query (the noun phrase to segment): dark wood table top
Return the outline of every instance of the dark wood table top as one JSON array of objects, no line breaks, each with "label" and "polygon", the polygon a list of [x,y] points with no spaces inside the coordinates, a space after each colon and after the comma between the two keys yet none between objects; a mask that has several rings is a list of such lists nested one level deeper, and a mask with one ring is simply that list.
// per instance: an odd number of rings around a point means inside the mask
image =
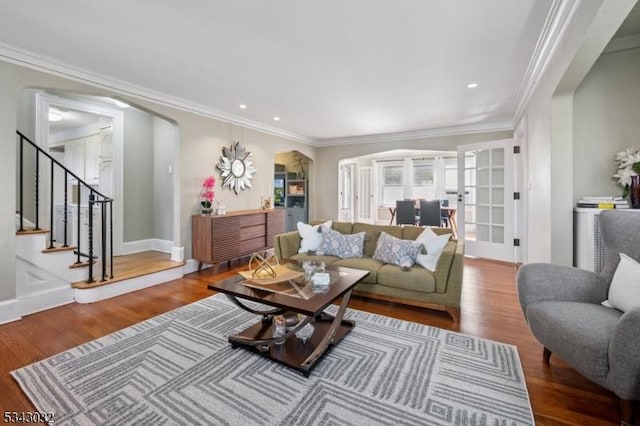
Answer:
[{"label": "dark wood table top", "polygon": [[[265,304],[271,306],[300,313],[309,316],[314,316],[322,311],[335,300],[351,289],[363,278],[368,275],[369,271],[342,267],[335,267],[327,266],[326,271],[331,275],[331,284],[327,292],[321,293],[315,293],[308,299],[300,298],[265,290],[256,289],[242,284],[245,279],[240,275],[209,284],[208,289],[239,298]],[[310,285],[310,283],[305,283],[302,277],[293,281],[298,285]]]}]

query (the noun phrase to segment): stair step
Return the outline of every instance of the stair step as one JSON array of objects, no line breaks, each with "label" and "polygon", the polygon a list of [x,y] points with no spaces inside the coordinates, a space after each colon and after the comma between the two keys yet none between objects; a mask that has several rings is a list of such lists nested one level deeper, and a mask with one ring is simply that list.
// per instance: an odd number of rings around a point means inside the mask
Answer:
[{"label": "stair step", "polygon": [[63,252],[61,251],[71,251],[77,249],[77,246],[65,246],[67,247],[61,246],[55,246],[52,248],[47,248],[41,251],[43,252],[41,253]]},{"label": "stair step", "polygon": [[90,283],[83,281],[72,283],[72,287],[76,289],[86,289],[98,287],[146,275],[176,268],[181,268],[187,263],[183,261],[181,262],[171,262],[171,264],[154,268],[153,271],[146,271],[143,269],[134,272],[119,274],[113,278],[102,281],[101,278],[101,273],[94,273],[94,277],[95,281]]},{"label": "stair step", "polygon": [[[81,268],[90,266],[88,261],[83,261],[85,262],[78,262],[73,264],[69,266],[70,269]],[[95,260],[94,259],[93,264],[95,264],[98,262]]]},{"label": "stair step", "polygon": [[49,232],[49,230],[43,229],[37,229],[39,230],[33,229],[26,229],[22,231],[16,231],[16,235],[23,235],[42,234],[48,234]]}]

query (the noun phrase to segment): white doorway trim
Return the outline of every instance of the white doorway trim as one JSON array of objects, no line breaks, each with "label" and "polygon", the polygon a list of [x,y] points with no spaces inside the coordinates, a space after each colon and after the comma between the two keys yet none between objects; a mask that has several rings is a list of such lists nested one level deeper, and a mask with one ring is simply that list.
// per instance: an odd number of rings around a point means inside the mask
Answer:
[{"label": "white doorway trim", "polygon": [[49,146],[49,123],[48,118],[49,108],[54,107],[67,108],[105,116],[111,118],[113,127],[112,138],[112,166],[113,170],[112,177],[113,181],[112,196],[114,200],[113,213],[113,251],[115,256],[123,253],[123,185],[124,115],[122,111],[89,101],[70,99],[43,92],[37,92],[36,97],[35,143],[43,149],[47,150]]}]

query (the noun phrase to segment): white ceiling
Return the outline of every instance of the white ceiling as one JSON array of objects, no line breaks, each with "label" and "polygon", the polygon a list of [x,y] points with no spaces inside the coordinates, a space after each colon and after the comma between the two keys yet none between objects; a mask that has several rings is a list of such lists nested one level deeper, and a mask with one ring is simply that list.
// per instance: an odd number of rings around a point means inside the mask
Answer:
[{"label": "white ceiling", "polygon": [[[172,1],[168,0],[107,1],[87,0],[40,0],[20,1],[0,0],[0,47],[31,56],[68,71],[124,92],[129,92],[236,121],[275,129],[296,138],[322,143],[328,139],[451,128],[482,129],[510,129],[528,77],[545,24],[558,0],[323,0]],[[466,87],[471,81],[479,84],[474,90]],[[244,111],[238,107],[242,102],[248,106]]]}]

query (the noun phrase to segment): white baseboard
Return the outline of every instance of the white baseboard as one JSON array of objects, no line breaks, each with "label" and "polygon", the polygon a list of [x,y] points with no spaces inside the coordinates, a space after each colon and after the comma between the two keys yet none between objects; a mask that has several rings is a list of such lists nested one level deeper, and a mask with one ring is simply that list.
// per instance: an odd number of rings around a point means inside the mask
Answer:
[{"label": "white baseboard", "polygon": [[77,303],[91,303],[110,298],[131,292],[171,281],[177,279],[182,278],[183,274],[183,268],[178,267],[158,272],[101,286],[87,289],[74,289],[74,298]]},{"label": "white baseboard", "polygon": [[168,240],[154,239],[145,239],[147,240],[142,240],[127,242],[123,242],[123,254],[129,254],[152,250],[171,254],[173,255],[173,241]]},{"label": "white baseboard", "polygon": [[[184,274],[186,274],[199,271],[198,270],[198,261],[193,259],[188,259],[183,267]],[[203,262],[201,270],[202,269],[204,269],[212,267],[212,265],[204,263]]]},{"label": "white baseboard", "polygon": [[22,315],[27,315],[61,306],[75,302],[74,301],[73,294],[73,290],[69,285],[67,286],[32,294],[20,298],[20,308]]},{"label": "white baseboard", "polygon": [[17,299],[11,299],[0,302],[0,324],[3,324],[19,320],[22,318],[20,311],[20,301]]},{"label": "white baseboard", "polygon": [[174,261],[183,261],[184,259],[184,247],[179,247],[173,246],[171,249],[171,260]]}]

